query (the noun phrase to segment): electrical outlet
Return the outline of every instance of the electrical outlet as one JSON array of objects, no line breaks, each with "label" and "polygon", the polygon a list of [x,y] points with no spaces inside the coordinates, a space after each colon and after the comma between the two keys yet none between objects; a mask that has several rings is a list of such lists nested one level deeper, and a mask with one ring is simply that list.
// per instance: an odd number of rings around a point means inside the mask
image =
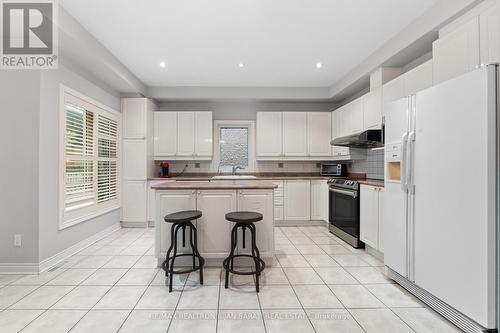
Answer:
[{"label": "electrical outlet", "polygon": [[22,245],[22,236],[19,234],[15,234],[14,237],[14,246],[17,247],[21,247]]},{"label": "electrical outlet", "polygon": [[278,168],[283,168],[284,166],[284,164],[282,163],[278,163]]},{"label": "electrical outlet", "polygon": [[195,163],[195,168],[200,168],[200,163]]},{"label": "electrical outlet", "polygon": [[316,163],[316,168],[320,168],[321,164],[322,163]]}]

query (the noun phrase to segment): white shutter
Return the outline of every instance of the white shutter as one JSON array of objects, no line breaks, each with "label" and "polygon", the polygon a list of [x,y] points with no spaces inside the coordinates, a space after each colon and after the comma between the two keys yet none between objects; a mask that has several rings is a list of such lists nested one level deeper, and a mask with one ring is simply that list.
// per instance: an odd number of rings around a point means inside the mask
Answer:
[{"label": "white shutter", "polygon": [[98,203],[109,201],[117,198],[118,185],[117,178],[117,150],[118,128],[118,122],[103,115],[98,115],[98,122],[98,183],[97,187],[98,195]]}]

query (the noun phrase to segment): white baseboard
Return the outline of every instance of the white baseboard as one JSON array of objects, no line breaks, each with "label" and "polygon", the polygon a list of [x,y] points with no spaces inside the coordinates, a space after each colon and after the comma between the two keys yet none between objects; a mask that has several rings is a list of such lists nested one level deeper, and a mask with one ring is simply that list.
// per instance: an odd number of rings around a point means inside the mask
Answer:
[{"label": "white baseboard", "polygon": [[48,270],[57,265],[66,259],[96,242],[121,228],[119,221],[109,227],[94,235],[87,238],[64,250],[58,253],[51,257],[41,261],[39,264],[35,264],[37,268],[31,274],[35,274],[43,272]]},{"label": "white baseboard", "polygon": [[149,222],[145,221],[138,222],[126,221],[121,221],[121,226],[127,228],[147,228],[149,224]]},{"label": "white baseboard", "polygon": [[38,263],[0,263],[0,274],[36,274],[38,273],[39,267]]}]

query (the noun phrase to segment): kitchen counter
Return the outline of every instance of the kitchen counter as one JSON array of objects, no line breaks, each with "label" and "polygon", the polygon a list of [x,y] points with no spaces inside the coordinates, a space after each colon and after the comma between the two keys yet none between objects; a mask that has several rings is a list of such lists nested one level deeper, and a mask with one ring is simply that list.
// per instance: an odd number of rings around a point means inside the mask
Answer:
[{"label": "kitchen counter", "polygon": [[384,182],[383,180],[373,179],[359,179],[361,180],[357,180],[359,184],[372,186],[379,187],[384,187]]},{"label": "kitchen counter", "polygon": [[255,180],[213,180],[209,182],[205,181],[205,182],[188,181],[190,182],[180,181],[166,182],[164,183],[152,185],[151,188],[157,190],[195,190],[220,189],[231,190],[254,189],[264,190],[267,189],[274,189],[278,187],[278,186],[269,181]]},{"label": "kitchen counter", "polygon": [[[327,176],[323,176],[318,173],[291,172],[287,172],[279,173],[273,172],[275,173],[246,173],[240,175],[251,175],[256,177],[256,180],[293,180],[297,179],[312,180],[327,180],[335,177]],[[169,180],[192,181],[206,181],[215,180],[211,178],[217,175],[217,173],[191,173],[178,176],[173,176],[168,178],[164,178],[158,177],[151,178],[148,180]],[[353,179],[362,179],[366,177],[366,174],[362,173],[349,173],[346,178]],[[251,180],[246,179],[245,181],[255,181]]]}]

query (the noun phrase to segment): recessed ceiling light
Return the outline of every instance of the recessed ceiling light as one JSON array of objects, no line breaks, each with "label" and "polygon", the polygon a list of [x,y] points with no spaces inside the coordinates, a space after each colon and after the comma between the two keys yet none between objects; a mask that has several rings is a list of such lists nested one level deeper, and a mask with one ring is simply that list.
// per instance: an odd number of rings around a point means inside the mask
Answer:
[{"label": "recessed ceiling light", "polygon": [[243,63],[239,63],[238,66],[240,68],[242,68],[246,65]]},{"label": "recessed ceiling light", "polygon": [[316,62],[316,67],[317,69],[321,69],[323,66],[324,65],[320,62],[318,62],[317,64]]},{"label": "recessed ceiling light", "polygon": [[159,65],[161,68],[165,68],[166,67],[166,63],[163,61],[162,60],[159,64]]}]

